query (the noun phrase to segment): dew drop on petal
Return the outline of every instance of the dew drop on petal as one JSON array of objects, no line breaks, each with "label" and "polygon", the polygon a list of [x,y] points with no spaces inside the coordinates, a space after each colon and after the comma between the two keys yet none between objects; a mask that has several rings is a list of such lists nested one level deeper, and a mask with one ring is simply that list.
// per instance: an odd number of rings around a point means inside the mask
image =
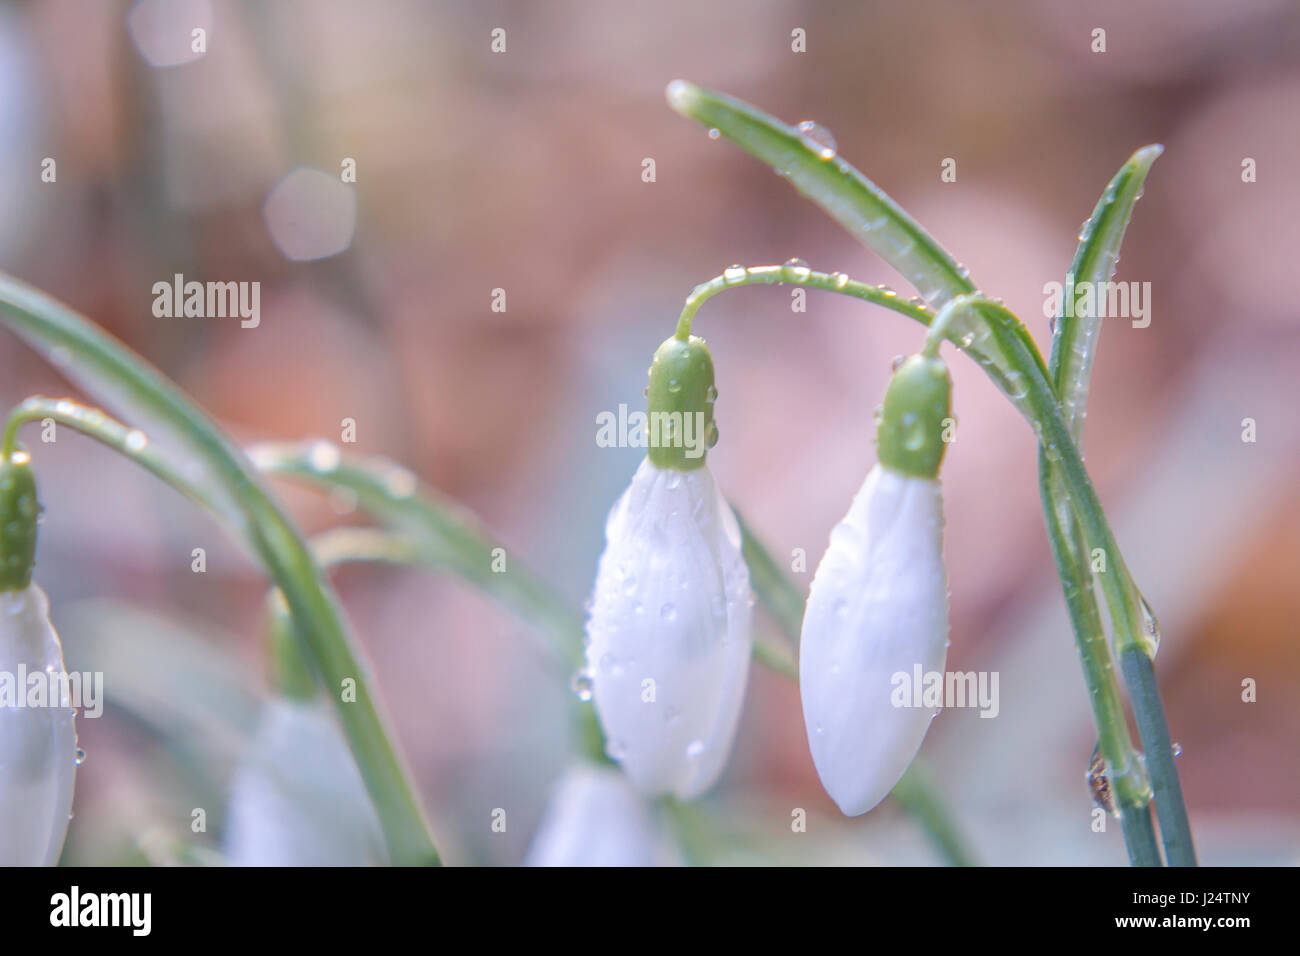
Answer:
[{"label": "dew drop on petal", "polygon": [[75,755],[75,764],[79,767],[85,762],[87,755],[85,750],[81,748],[77,748]]},{"label": "dew drop on petal", "polygon": [[124,446],[128,452],[135,453],[142,452],[146,446],[148,442],[147,436],[141,431],[137,429],[132,429],[125,437],[124,442]]},{"label": "dew drop on petal", "polygon": [[573,692],[580,701],[587,702],[592,699],[593,691],[593,683],[591,675],[586,670],[581,670],[573,675],[570,685]]}]

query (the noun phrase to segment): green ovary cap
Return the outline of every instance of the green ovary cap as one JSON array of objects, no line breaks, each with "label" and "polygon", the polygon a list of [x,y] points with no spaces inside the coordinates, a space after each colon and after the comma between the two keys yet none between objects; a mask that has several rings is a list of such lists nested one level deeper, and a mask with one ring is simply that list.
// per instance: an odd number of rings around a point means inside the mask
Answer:
[{"label": "green ovary cap", "polygon": [[692,336],[688,339],[669,338],[657,350],[649,371],[647,436],[648,458],[656,467],[686,471],[705,465],[706,453],[717,441],[717,429],[713,419],[713,405],[717,395],[712,358],[704,339]]},{"label": "green ovary cap", "polygon": [[14,452],[9,459],[0,463],[0,592],[23,590],[30,585],[33,568],[40,508],[38,501],[35,480],[28,453],[20,450]]},{"label": "green ovary cap", "polygon": [[932,478],[937,476],[954,424],[951,414],[951,381],[946,366],[940,359],[915,354],[906,360],[895,372],[886,392],[877,432],[878,456],[881,464],[897,472],[915,477]]}]

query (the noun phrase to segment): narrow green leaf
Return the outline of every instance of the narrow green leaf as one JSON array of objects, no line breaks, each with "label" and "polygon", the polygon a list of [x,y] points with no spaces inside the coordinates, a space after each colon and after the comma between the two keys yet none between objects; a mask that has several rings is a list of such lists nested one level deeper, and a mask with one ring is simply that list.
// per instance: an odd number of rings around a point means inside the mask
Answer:
[{"label": "narrow green leaf", "polygon": [[[412,472],[386,459],[345,456],[336,446],[322,440],[291,443],[264,443],[248,448],[249,457],[264,473],[310,485],[325,492],[342,487],[356,494],[359,506],[383,525],[406,536],[416,547],[419,560],[448,570],[491,598],[498,600],[530,625],[529,634],[540,632],[551,639],[538,647],[548,658],[558,651],[570,667],[581,667],[584,657],[582,621],[550,587],[483,527],[477,516],[451,498],[417,480]],[[494,572],[493,567],[505,567],[506,573]]]},{"label": "narrow green leaf", "polygon": [[287,599],[307,649],[327,685],[337,690],[350,680],[357,691],[355,701],[343,702],[337,692],[330,694],[379,816],[392,860],[399,864],[437,864],[439,858],[417,796],[369,680],[369,672],[345,624],[336,595],[315,564],[303,539],[267,492],[257,474],[213,420],[158,370],[102,329],[58,301],[9,276],[0,273],[0,320],[100,401],[123,408],[135,418],[135,427],[148,428],[149,440],[167,439],[189,458],[172,469],[191,478],[196,500],[211,502],[251,546]]},{"label": "narrow green leaf", "polygon": [[[1052,381],[1076,445],[1082,448],[1082,434],[1093,362],[1099,338],[1101,319],[1099,315],[1080,315],[1077,303],[1085,288],[1110,281],[1114,273],[1124,235],[1149,170],[1164,148],[1159,145],[1150,145],[1135,152],[1112,179],[1083,227],[1069,274],[1072,279],[1074,295],[1065,294],[1056,319],[1049,367]],[[1067,277],[1066,290],[1071,289],[1071,279]],[[1066,315],[1067,305],[1072,315]]]},{"label": "narrow green leaf", "polygon": [[914,285],[928,305],[937,310],[952,297],[977,291],[965,268],[956,262],[929,234],[880,189],[853,166],[830,150],[815,132],[805,133],[741,101],[678,79],[667,87],[666,96],[672,109],[718,132],[775,170]]}]

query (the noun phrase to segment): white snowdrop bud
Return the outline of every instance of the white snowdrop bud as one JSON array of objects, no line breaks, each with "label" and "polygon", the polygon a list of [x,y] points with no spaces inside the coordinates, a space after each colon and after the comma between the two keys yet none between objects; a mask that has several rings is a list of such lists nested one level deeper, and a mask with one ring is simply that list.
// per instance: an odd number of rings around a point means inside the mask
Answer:
[{"label": "white snowdrop bud", "polygon": [[223,837],[223,853],[233,866],[342,866],[381,865],[388,862],[382,833],[371,802],[347,744],[326,701],[276,697],[265,705],[254,737],[233,778]]},{"label": "white snowdrop bud", "polygon": [[43,591],[31,581],[40,508],[29,455],[19,449],[0,462],[0,866],[55,866],[61,853],[71,814],[78,752],[72,703],[65,698],[65,668],[59,639],[49,620],[49,603]]},{"label": "white snowdrop bud", "polygon": [[65,672],[60,642],[48,618],[48,600],[38,585],[30,584],[24,590],[0,592],[0,866],[54,866],[59,859],[71,816],[78,749],[72,707],[63,698],[56,681],[48,681],[46,694],[37,704],[28,698],[29,677],[52,678]]},{"label": "white snowdrop bud", "polygon": [[[741,712],[751,653],[751,593],[738,524],[699,454],[654,447],[613,509],[606,524],[606,547],[600,559],[587,629],[587,667],[591,690],[610,756],[620,762],[633,783],[646,795],[672,794],[683,800],[698,796],[716,781],[728,757]],[[693,417],[698,426],[711,427],[712,361],[701,339],[668,339],[656,354],[649,391],[652,428],[655,414],[669,409]]]},{"label": "white snowdrop bud", "polygon": [[915,706],[911,696],[895,693],[895,674],[944,672],[948,637],[947,582],[942,556],[942,494],[937,475],[943,452],[940,432],[949,410],[948,372],[939,360],[915,357],[898,369],[886,397],[877,439],[881,462],[871,470],[843,520],[832,531],[828,548],[815,574],[804,616],[800,652],[801,697],[811,753],[822,784],[843,813],[852,816],[871,810],[892,790],[916,754],[937,710]]},{"label": "white snowdrop bud", "polygon": [[652,805],[634,789],[626,775],[614,769],[580,765],[566,772],[549,801],[525,860],[527,866],[631,867],[677,865],[680,860],[674,848],[657,823]]}]

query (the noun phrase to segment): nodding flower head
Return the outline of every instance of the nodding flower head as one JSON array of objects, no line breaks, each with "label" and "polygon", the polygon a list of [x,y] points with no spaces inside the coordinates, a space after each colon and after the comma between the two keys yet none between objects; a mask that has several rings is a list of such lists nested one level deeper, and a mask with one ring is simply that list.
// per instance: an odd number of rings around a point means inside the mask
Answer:
[{"label": "nodding flower head", "polygon": [[693,798],[713,784],[724,767],[739,720],[751,653],[751,593],[738,524],[700,454],[692,456],[682,436],[687,415],[699,434],[715,436],[711,407],[716,396],[711,355],[702,339],[668,339],[657,352],[651,369],[648,396],[651,445],[631,484],[612,509],[606,524],[606,547],[600,559],[587,628],[587,675],[609,753],[644,794]]},{"label": "nodding flower head", "polygon": [[227,862],[237,866],[353,866],[386,864],[388,859],[379,821],[345,737],[300,650],[291,615],[281,592],[275,589],[268,598],[269,637],[268,644],[273,695],[263,704],[257,728],[233,775],[222,843]]},{"label": "nodding flower head", "polygon": [[946,368],[940,360],[916,355],[900,366],[888,388],[878,428],[879,463],[871,470],[843,520],[831,532],[829,546],[814,576],[803,622],[800,652],[801,696],[810,749],[823,786],[845,815],[858,815],[875,807],[894,787],[917,752],[936,711],[895,697],[895,675],[944,671],[948,630],[946,574],[942,558],[942,501],[938,472],[946,446],[944,432],[950,421],[950,383]]},{"label": "nodding flower head", "polygon": [[55,685],[38,702],[28,698],[28,682],[17,675],[53,677],[65,673],[61,644],[49,620],[49,603],[42,589],[31,581],[39,506],[28,454],[19,450],[0,465],[0,677],[7,677],[13,694],[0,696],[0,865],[54,865],[60,856],[70,819],[78,754],[73,710]]},{"label": "nodding flower head", "polygon": [[677,865],[680,859],[656,820],[655,809],[633,786],[625,775],[614,769],[581,765],[570,769],[561,779],[549,801],[525,860],[527,866],[631,867]]}]

